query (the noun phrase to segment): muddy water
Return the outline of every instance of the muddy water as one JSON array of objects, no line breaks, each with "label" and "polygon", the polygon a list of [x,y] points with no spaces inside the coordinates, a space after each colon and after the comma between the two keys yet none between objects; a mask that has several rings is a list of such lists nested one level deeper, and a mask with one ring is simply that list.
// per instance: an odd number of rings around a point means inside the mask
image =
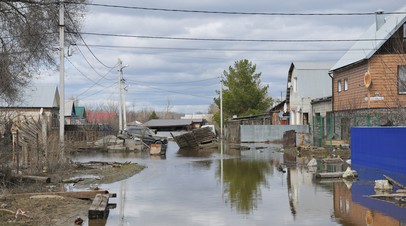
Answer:
[{"label": "muddy water", "polygon": [[[94,160],[117,161],[131,161],[148,166],[142,172],[126,180],[110,184],[100,185],[101,188],[117,193],[117,197],[109,202],[117,202],[117,208],[110,211],[106,225],[194,225],[198,226],[219,225],[318,225],[322,226],[335,225],[405,225],[406,220],[402,218],[402,214],[406,215],[404,208],[396,207],[391,204],[383,208],[393,208],[401,214],[395,215],[377,210],[373,205],[382,206],[381,200],[370,205],[368,200],[354,202],[357,198],[352,190],[353,184],[347,183],[337,180],[329,180],[319,181],[314,178],[315,169],[310,169],[304,166],[308,160],[285,156],[277,151],[279,147],[271,146],[264,148],[252,147],[248,150],[230,153],[226,148],[223,157],[217,152],[205,150],[196,153],[186,152],[179,152],[176,144],[171,142],[168,148],[167,154],[164,158],[132,153],[86,154],[76,155],[76,160],[85,161]],[[356,182],[362,185],[367,184],[362,182]]]}]

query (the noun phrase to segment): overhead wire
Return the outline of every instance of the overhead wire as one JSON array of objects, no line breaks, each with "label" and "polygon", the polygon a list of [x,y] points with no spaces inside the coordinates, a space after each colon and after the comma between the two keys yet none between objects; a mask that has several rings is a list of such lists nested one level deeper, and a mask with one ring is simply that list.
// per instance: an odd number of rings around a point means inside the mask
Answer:
[{"label": "overhead wire", "polygon": [[135,82],[131,82],[131,84],[139,85],[140,86],[144,86],[155,90],[162,91],[170,93],[172,93],[184,95],[196,97],[205,99],[210,98],[212,97],[207,96],[203,96],[191,94],[185,93],[180,92],[176,91],[169,90],[158,88],[154,86],[141,85]]},{"label": "overhead wire", "polygon": [[83,34],[95,36],[115,37],[130,38],[153,39],[175,40],[200,41],[208,41],[231,42],[274,42],[281,43],[279,42],[294,43],[300,43],[323,42],[356,42],[361,41],[359,42],[375,41],[386,40],[384,39],[372,39],[368,38],[364,39],[245,39],[223,38],[203,38],[181,37],[155,36],[143,35],[116,34],[108,33],[86,32],[80,32],[80,34]]},{"label": "overhead wire", "polygon": [[[333,49],[278,49],[241,49],[235,48],[237,49],[233,49],[215,48],[217,49],[209,48],[197,48],[175,47],[167,47],[145,46],[133,46],[113,45],[88,44],[88,46],[96,48],[101,48],[132,49],[136,49],[159,50],[164,50],[187,51],[202,51],[225,52],[345,52],[349,50],[347,49],[337,49],[339,48]],[[351,49],[351,51],[364,51],[367,49]]]},{"label": "overhead wire", "polygon": [[[103,77],[100,78],[100,79],[87,89],[78,95],[76,96],[79,97],[81,96],[90,90],[92,88],[97,85],[101,85],[98,83],[103,79],[105,78]],[[112,68],[104,75],[107,76],[111,71],[111,70],[115,69],[113,68]],[[111,86],[107,87],[105,88],[110,88]],[[115,82],[114,84],[115,84],[119,82]]]},{"label": "overhead wire", "polygon": [[[350,12],[338,13],[340,12],[334,13],[294,13],[272,12],[252,12],[230,11],[221,11],[199,10],[177,9],[162,8],[144,7],[135,6],[115,5],[110,4],[90,3],[80,3],[68,1],[64,1],[67,3],[74,4],[82,4],[90,6],[104,7],[113,8],[130,9],[135,10],[158,11],[171,12],[192,13],[211,14],[237,15],[251,15],[274,16],[366,16],[375,15],[377,12]],[[382,14],[405,14],[406,12],[385,12]]]},{"label": "overhead wire", "polygon": [[[79,37],[82,41],[86,47],[92,55],[99,63],[105,67],[111,69],[109,68],[113,68],[117,67],[118,64],[117,64],[113,66],[109,66],[102,62],[94,53],[89,47],[86,42],[82,36],[79,32],[77,28],[74,26],[73,27],[75,31],[79,36]],[[73,20],[70,16],[68,12],[67,15],[67,16],[72,23],[74,25],[74,21]]]}]

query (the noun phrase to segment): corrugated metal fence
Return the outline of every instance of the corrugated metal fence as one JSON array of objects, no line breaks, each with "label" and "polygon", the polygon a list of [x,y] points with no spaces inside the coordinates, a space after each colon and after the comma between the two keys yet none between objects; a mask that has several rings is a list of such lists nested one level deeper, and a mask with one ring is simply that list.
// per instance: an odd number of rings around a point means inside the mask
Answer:
[{"label": "corrugated metal fence", "polygon": [[406,174],[406,151],[405,147],[406,127],[353,127],[351,130],[351,159],[353,166],[364,166],[370,168],[378,168],[384,170]]}]

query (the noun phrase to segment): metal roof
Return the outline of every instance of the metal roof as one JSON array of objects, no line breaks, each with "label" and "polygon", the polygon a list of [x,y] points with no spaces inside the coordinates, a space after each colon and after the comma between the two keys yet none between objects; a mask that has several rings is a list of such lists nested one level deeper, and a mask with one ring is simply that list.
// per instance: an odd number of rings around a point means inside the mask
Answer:
[{"label": "metal roof", "polygon": [[293,68],[297,70],[329,70],[334,63],[335,62],[292,62],[290,70],[290,72]]},{"label": "metal roof", "polygon": [[85,107],[81,106],[75,106],[75,108],[76,116],[80,118],[78,119],[83,119],[87,116],[86,115]]},{"label": "metal roof", "polygon": [[9,105],[2,101],[0,101],[0,107],[9,107],[32,108],[48,108],[59,107],[59,93],[58,89],[56,85],[48,84],[31,84],[23,89],[21,92],[21,98],[13,103]]},{"label": "metal roof", "polygon": [[[330,70],[333,71],[351,64],[359,62],[370,58],[405,22],[406,20],[406,7],[404,7],[396,12],[400,14],[390,14],[385,20],[384,24],[377,30],[376,22],[369,27],[369,28],[359,39],[341,58]],[[369,40],[371,41],[364,41]]]},{"label": "metal roof", "polygon": [[161,127],[180,126],[185,126],[190,125],[194,122],[201,122],[204,120],[202,119],[152,119],[154,120],[147,121],[147,122],[143,124],[143,126],[150,127]]},{"label": "metal roof", "polygon": [[75,108],[74,100],[65,100],[65,114],[63,115],[67,116],[71,116],[76,115]]}]

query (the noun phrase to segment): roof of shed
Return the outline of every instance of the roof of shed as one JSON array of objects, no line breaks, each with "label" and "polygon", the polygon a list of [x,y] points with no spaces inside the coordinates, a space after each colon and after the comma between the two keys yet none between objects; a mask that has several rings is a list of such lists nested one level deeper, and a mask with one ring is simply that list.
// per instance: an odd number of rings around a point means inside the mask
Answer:
[{"label": "roof of shed", "polygon": [[385,18],[385,22],[377,31],[376,26],[376,22],[369,27],[369,28],[359,39],[341,58],[330,70],[333,71],[338,69],[370,58],[405,22],[406,20],[406,7],[401,8],[403,9],[397,10],[398,14],[391,14]]},{"label": "roof of shed", "polygon": [[146,123],[142,124],[147,127],[161,127],[180,126],[185,126],[190,125],[195,122],[197,122],[199,123],[203,121],[203,119],[155,119],[148,121]]}]

